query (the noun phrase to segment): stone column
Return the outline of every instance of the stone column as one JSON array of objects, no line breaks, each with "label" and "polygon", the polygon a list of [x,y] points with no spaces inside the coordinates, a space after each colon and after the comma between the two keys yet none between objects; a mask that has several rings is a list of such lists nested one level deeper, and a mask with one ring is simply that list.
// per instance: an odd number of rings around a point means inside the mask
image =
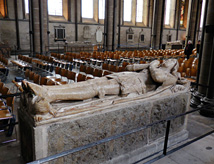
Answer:
[{"label": "stone column", "polygon": [[106,21],[105,19],[106,35],[106,50],[110,51],[114,51],[116,47],[116,36],[117,30],[118,18],[117,14],[118,16],[118,4],[116,0],[108,0],[106,4],[107,5],[106,9],[107,9],[105,17]]},{"label": "stone column", "polygon": [[195,43],[196,37],[197,28],[199,25],[199,23],[198,23],[200,19],[200,13],[197,12],[199,12],[200,0],[189,0],[189,5],[187,21],[186,38],[186,45],[188,41],[188,40],[192,40],[194,46],[196,42]]},{"label": "stone column", "polygon": [[[214,105],[214,60],[214,9],[214,0],[209,0],[208,7],[207,21],[206,22],[204,37],[204,45],[202,54],[201,67],[199,78],[199,84],[200,84],[204,85],[198,87],[198,92],[206,96],[203,98],[201,106],[203,106],[207,104],[212,104]],[[200,113],[203,115],[207,116],[214,117],[214,107],[210,108],[207,108],[201,111]]]},{"label": "stone column", "polygon": [[162,34],[163,28],[164,14],[165,4],[165,0],[155,0],[154,2],[153,15],[152,32],[151,47],[154,49],[158,49],[162,48],[161,43],[162,45]]},{"label": "stone column", "polygon": [[47,9],[47,0],[31,0],[31,12],[30,10],[31,18],[32,29],[33,39],[33,51],[34,55],[38,53],[41,54],[45,54],[45,47],[48,46],[48,38],[47,33],[48,27],[47,16],[48,18]]}]

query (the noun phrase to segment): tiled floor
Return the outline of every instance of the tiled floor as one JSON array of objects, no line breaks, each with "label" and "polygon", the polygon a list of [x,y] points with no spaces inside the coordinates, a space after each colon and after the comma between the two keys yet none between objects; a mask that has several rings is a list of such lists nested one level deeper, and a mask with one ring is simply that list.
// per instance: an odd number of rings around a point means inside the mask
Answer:
[{"label": "tiled floor", "polygon": [[[173,153],[164,157],[164,158],[154,162],[156,164],[214,164],[214,134],[213,134],[204,138]],[[196,112],[196,113],[189,115],[188,121],[187,124],[187,129],[189,132],[189,139],[193,139],[193,138],[201,135],[213,129],[214,129],[214,118],[207,118],[200,115]],[[3,145],[0,146],[0,163],[3,164],[20,164],[24,163],[21,156],[21,155],[19,139],[18,137],[18,141]],[[16,69],[10,67],[12,66],[9,66],[10,70],[10,72],[8,77],[5,83],[9,87],[15,92],[17,91],[11,82],[14,78],[16,76],[23,76],[25,75]],[[16,98],[15,105],[15,114],[17,114],[17,109],[19,101],[19,98]],[[4,134],[0,134],[0,140],[1,140],[5,139]],[[16,125],[17,135],[18,133],[18,125]],[[12,137],[13,139],[15,136],[15,132]],[[141,162],[144,163],[145,161]]]}]

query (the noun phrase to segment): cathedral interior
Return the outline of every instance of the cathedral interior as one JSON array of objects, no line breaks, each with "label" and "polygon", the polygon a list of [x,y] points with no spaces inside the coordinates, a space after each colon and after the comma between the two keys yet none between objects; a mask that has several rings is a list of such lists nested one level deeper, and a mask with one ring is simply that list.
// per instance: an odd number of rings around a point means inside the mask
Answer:
[{"label": "cathedral interior", "polygon": [[136,163],[181,164],[214,164],[214,37],[214,0],[0,0],[0,129],[0,163],[4,164],[43,163],[80,163],[93,164],[97,163],[122,164]]}]

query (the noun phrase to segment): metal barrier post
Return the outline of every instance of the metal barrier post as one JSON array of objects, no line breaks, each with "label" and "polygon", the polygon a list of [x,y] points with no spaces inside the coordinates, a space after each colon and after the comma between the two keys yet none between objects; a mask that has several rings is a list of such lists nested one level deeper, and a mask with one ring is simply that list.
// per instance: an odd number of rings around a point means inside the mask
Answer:
[{"label": "metal barrier post", "polygon": [[169,135],[170,125],[171,121],[169,120],[168,119],[167,124],[165,136],[164,146],[163,153],[165,156],[167,152],[168,139]]}]

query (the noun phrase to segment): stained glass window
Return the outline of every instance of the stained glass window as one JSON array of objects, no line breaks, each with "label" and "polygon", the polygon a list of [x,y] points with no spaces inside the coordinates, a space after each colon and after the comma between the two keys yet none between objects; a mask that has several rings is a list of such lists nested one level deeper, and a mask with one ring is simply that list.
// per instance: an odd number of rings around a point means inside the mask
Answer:
[{"label": "stained glass window", "polygon": [[180,13],[180,26],[184,26],[184,15],[185,9],[184,11],[185,7],[185,0],[181,0],[181,4]]},{"label": "stained glass window", "polygon": [[7,15],[6,12],[6,7],[5,0],[0,0],[0,18],[1,16],[4,17]]}]

